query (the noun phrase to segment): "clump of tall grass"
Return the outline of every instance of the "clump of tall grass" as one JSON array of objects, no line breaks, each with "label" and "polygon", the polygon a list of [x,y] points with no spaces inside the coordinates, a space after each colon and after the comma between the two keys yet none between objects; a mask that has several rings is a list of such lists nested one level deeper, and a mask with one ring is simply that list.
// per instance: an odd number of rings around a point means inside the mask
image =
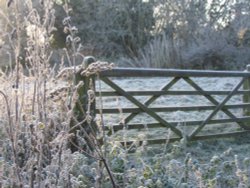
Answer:
[{"label": "clump of tall grass", "polygon": [[157,37],[154,37],[144,48],[140,49],[137,57],[134,57],[130,59],[125,58],[121,58],[117,63],[121,66],[128,66],[141,67],[168,68],[179,68],[182,66],[181,57],[180,51],[175,43],[174,39],[165,34],[162,34]]},{"label": "clump of tall grass", "polygon": [[181,56],[180,51],[175,43],[174,39],[169,36],[165,34],[162,34],[154,39],[140,51],[140,53],[139,58],[135,58],[136,65],[137,64],[141,66],[151,67],[162,68],[180,68],[181,66]]}]

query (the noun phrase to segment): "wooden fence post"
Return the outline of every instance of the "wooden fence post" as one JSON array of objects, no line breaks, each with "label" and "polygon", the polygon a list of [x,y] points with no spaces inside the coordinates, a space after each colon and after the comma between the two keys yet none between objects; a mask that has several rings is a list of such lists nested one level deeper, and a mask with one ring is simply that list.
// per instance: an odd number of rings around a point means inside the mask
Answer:
[{"label": "wooden fence post", "polygon": [[[246,93],[248,94],[244,94],[243,97],[243,102],[246,103],[250,103],[250,77],[248,77],[245,82],[244,81],[243,88],[244,90],[248,90],[249,92]],[[250,116],[250,109],[247,107],[246,106],[243,110],[243,116]],[[246,72],[250,72],[250,65],[249,63],[246,67]]]},{"label": "wooden fence post", "polygon": [[[91,63],[95,62],[95,58],[91,56],[86,56],[84,60],[83,68],[76,72],[75,79],[75,85],[77,85],[82,81],[83,81],[83,85],[79,86],[77,91],[78,95],[78,97],[77,101],[73,110],[74,114],[74,118],[71,119],[70,124],[71,129],[70,133],[74,133],[75,135],[78,131],[79,132],[78,134],[84,138],[87,144],[88,145],[88,149],[93,150],[93,146],[91,138],[93,138],[92,135],[95,136],[97,129],[96,123],[94,121],[96,113],[95,112],[95,100],[94,96],[95,90],[95,75],[87,76],[80,75],[84,68],[86,70]],[[72,152],[79,150],[76,146],[80,147],[79,146],[76,135],[74,139],[72,139],[73,143],[71,147]],[[78,126],[75,125],[79,122],[83,122]],[[80,125],[85,131],[81,131]],[[87,119],[86,122],[82,120]],[[92,93],[89,91],[93,91]],[[88,135],[85,134],[87,133]]]}]

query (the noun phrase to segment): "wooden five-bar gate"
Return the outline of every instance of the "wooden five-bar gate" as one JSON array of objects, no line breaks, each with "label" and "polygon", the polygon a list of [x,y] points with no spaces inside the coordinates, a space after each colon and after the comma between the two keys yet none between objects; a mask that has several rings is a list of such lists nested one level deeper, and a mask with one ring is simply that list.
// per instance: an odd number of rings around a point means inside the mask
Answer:
[{"label": "wooden five-bar gate", "polygon": [[[105,102],[105,97],[123,97],[134,106],[132,107],[115,106],[107,107],[103,107],[103,105],[98,105],[97,101],[92,103],[91,108],[92,115],[96,115],[100,114],[105,117],[106,114],[116,114],[123,113],[128,115],[120,122],[114,122],[111,127],[104,124],[105,131],[109,132],[111,128],[113,133],[130,129],[141,130],[145,129],[145,123],[133,123],[132,120],[136,118],[139,114],[143,113],[152,118],[155,122],[148,122],[146,126],[148,130],[164,128],[172,131],[171,135],[167,141],[175,141],[184,138],[191,141],[195,140],[211,138],[228,137],[236,135],[242,135],[250,133],[250,77],[249,66],[247,71],[221,71],[187,70],[163,69],[127,68],[114,68],[97,72],[97,74],[91,76],[87,74],[82,77],[85,83],[84,95],[85,101],[88,97],[87,91],[94,88],[97,99],[101,97],[102,103]],[[157,88],[149,90],[136,90],[133,88],[130,90],[125,89],[113,80],[114,78],[118,80],[136,78],[146,79],[151,77],[164,78],[168,78],[168,82],[160,89]],[[200,96],[210,104],[208,105],[187,105],[183,104],[180,106],[151,106],[159,97],[170,96]],[[231,90],[211,90],[203,89],[195,80],[195,78],[215,78],[213,77],[224,78],[237,78],[237,82]],[[206,112],[205,118],[199,120],[171,121],[159,114],[178,112]],[[180,81],[185,82],[192,89],[188,90],[173,90],[172,87]],[[149,144],[162,143],[166,143],[166,138],[159,138],[156,134],[155,137],[147,140]],[[242,100],[236,104],[227,104],[233,96],[239,96]],[[219,128],[222,124],[226,126],[232,123],[236,128],[227,130],[226,132]],[[105,83],[109,90],[100,90],[99,82]],[[148,98],[143,102],[137,98],[141,96]],[[210,127],[214,131],[202,131],[206,127]],[[222,113],[227,117],[217,117],[217,113]],[[238,110],[242,112],[235,114],[233,110]],[[185,132],[182,125],[190,130]],[[221,100],[217,100],[216,96],[222,96]],[[90,79],[95,83],[90,84]]]}]

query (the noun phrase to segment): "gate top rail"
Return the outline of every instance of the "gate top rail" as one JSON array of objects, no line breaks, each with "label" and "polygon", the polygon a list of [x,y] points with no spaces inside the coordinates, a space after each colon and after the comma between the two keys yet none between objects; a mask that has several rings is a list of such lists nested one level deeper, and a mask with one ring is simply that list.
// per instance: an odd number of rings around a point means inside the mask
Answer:
[{"label": "gate top rail", "polygon": [[117,77],[250,77],[250,72],[244,71],[221,71],[201,70],[190,70],[170,69],[162,69],[142,68],[114,68],[111,70],[107,70],[100,72],[100,76]]}]

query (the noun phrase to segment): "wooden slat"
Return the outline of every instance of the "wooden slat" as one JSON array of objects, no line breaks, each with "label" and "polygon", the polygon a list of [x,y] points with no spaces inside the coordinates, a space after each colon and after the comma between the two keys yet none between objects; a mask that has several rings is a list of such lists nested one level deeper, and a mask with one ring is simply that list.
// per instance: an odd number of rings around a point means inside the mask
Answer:
[{"label": "wooden slat", "polygon": [[181,131],[163,119],[153,111],[149,109],[145,105],[141,103],[132,96],[127,93],[122,89],[107,78],[101,78],[104,82],[121,94],[127,98],[130,101],[140,108],[156,120],[162,124],[169,128],[175,133],[179,136],[182,137],[182,135]]},{"label": "wooden slat", "polygon": [[111,70],[106,70],[99,73],[101,78],[102,77],[250,77],[250,73],[249,72],[237,71],[214,71],[208,70],[210,71],[200,70],[187,70],[167,69],[160,69],[140,68],[115,68]]},{"label": "wooden slat", "polygon": [[[158,96],[163,95],[203,95],[198,91],[183,91],[185,90],[180,91],[176,90],[167,91],[161,90],[163,91],[125,91],[131,95],[136,96],[148,96],[154,95]],[[211,95],[227,95],[231,92],[229,91],[204,91],[203,90],[204,94]],[[103,97],[112,96],[121,96],[121,95],[114,91],[102,91],[102,93],[101,93]],[[235,93],[235,95],[239,95],[248,94],[250,91],[244,90],[246,91],[240,90]],[[97,91],[96,94],[97,97],[99,97],[99,91]]]},{"label": "wooden slat", "polygon": [[[183,111],[195,111],[208,110],[212,110],[217,106],[213,105],[205,105],[201,106],[182,106],[176,107],[178,106],[159,107],[150,107],[149,109],[153,110],[155,112],[164,112]],[[120,109],[114,108],[103,108],[102,111],[102,113],[107,114],[117,114],[121,112],[121,111],[124,113],[140,113],[145,112],[140,108],[124,108]],[[241,108],[245,108],[250,107],[250,103],[246,103],[244,104],[234,104],[226,105],[221,109],[230,109]],[[99,113],[98,110],[99,112],[98,108],[96,113]]]},{"label": "wooden slat", "polygon": [[[211,120],[208,122],[206,123],[209,124],[216,124],[229,123],[233,123],[237,121],[240,122],[249,122],[250,120],[250,116],[246,117],[241,117],[233,119],[231,118],[227,118]],[[159,128],[166,127],[158,123],[148,123],[147,125],[140,123],[135,123],[133,124],[129,124],[125,125],[125,127],[127,130],[134,129],[143,129],[147,127],[148,128]],[[170,123],[174,126],[180,125],[191,126],[199,125],[204,121],[187,121],[183,122],[177,121],[172,121],[168,123]],[[116,124],[112,126],[112,130],[116,132],[117,131],[122,130],[124,129],[124,125],[120,124]],[[107,126],[106,125],[105,130],[109,131],[110,129],[111,128]]]},{"label": "wooden slat", "polygon": [[[243,84],[243,89],[246,90],[250,90],[250,78],[249,76]],[[250,92],[249,92],[244,95],[243,96],[243,102],[247,102],[250,101]],[[243,114],[247,116],[248,115],[250,114],[250,109],[243,109]],[[250,72],[250,65],[247,65],[247,71]],[[250,123],[249,121],[248,123]]]},{"label": "wooden slat", "polygon": [[[250,134],[250,131],[236,131],[234,132],[226,133],[212,134],[204,135],[200,135],[196,136],[189,140],[189,141],[193,141],[209,139],[213,138],[214,139],[224,138],[228,137],[245,136]],[[174,142],[179,140],[182,138],[174,137],[173,138],[167,139],[162,138],[158,139],[150,139],[142,141],[143,140],[137,141],[138,140],[123,141],[119,142],[124,146],[129,146],[134,143],[136,142],[140,145],[142,145],[143,142],[147,141],[147,144],[164,144]]]},{"label": "wooden slat", "polygon": [[202,128],[208,123],[206,122],[209,122],[218,111],[221,110],[226,103],[233,95],[242,85],[244,82],[246,78],[243,78],[234,88],[229,95],[227,95],[223,101],[218,104],[218,105],[209,115],[202,123],[198,128],[196,128],[189,136],[191,140],[196,134],[198,134],[199,131],[203,129]]}]

